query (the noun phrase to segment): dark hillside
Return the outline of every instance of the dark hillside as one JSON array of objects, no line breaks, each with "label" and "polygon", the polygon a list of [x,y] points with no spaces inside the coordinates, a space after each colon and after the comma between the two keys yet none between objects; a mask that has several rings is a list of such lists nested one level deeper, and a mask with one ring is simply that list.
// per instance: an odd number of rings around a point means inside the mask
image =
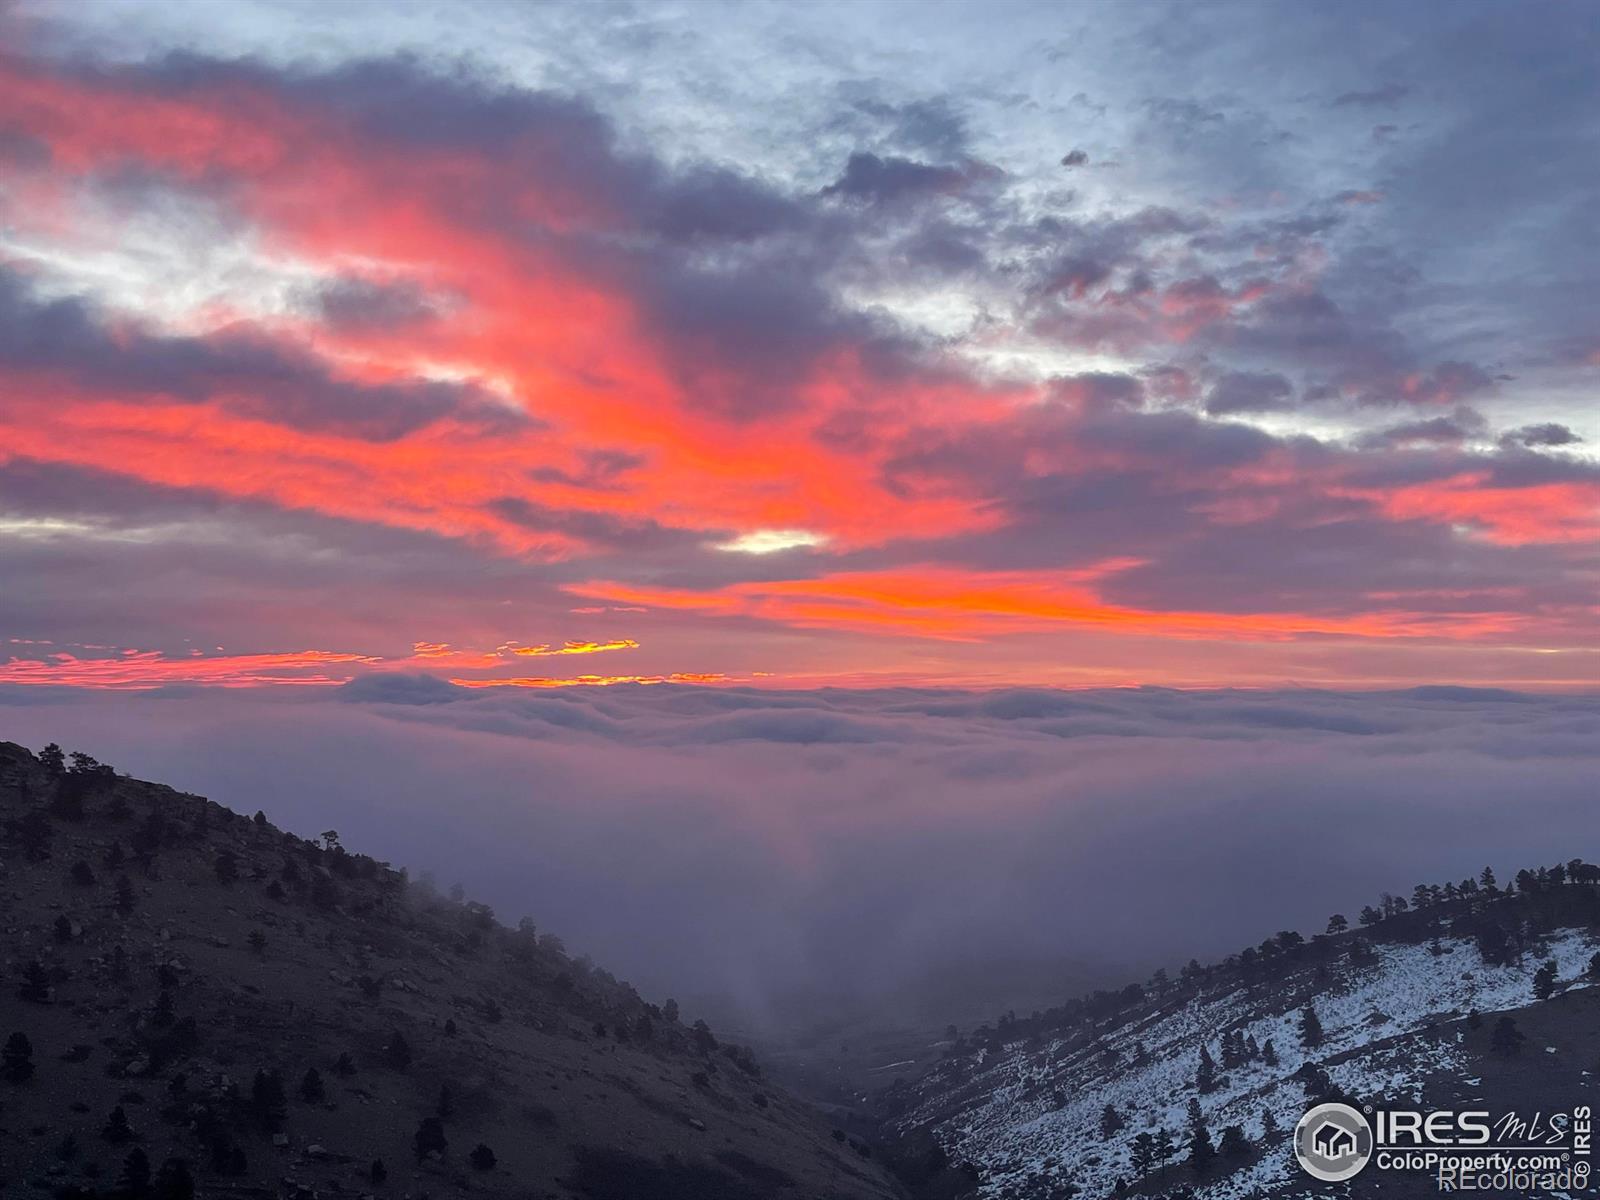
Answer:
[{"label": "dark hillside", "polygon": [[770,1084],[747,1049],[722,1044],[703,1024],[685,1025],[671,1002],[658,1006],[528,923],[504,929],[487,908],[409,884],[403,872],[342,847],[332,830],[310,841],[199,797],[128,779],[80,755],[70,763],[0,742],[0,938],[0,1189],[7,1196],[432,1196],[460,1194],[605,1200],[759,1200],[787,1197],[890,1200],[898,1191],[864,1149],[836,1139],[826,1122]]}]

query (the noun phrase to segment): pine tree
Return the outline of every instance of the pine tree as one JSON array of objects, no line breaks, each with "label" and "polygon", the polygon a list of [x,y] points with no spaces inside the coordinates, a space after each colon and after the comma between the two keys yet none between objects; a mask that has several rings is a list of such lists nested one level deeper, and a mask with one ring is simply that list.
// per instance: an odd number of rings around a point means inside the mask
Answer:
[{"label": "pine tree", "polygon": [[1301,1084],[1310,1103],[1319,1103],[1333,1101],[1341,1098],[1326,1068],[1313,1061],[1306,1061],[1294,1075]]},{"label": "pine tree", "polygon": [[1218,1148],[1219,1153],[1224,1157],[1237,1158],[1248,1155],[1253,1149],[1241,1124],[1232,1124],[1224,1128]]},{"label": "pine tree", "polygon": [[325,1097],[325,1088],[319,1071],[314,1066],[308,1068],[300,1083],[298,1091],[303,1102],[316,1104],[324,1101]]},{"label": "pine tree", "polygon": [[1509,963],[1516,953],[1507,930],[1497,922],[1492,920],[1474,930],[1474,938],[1480,955],[1486,963],[1493,965],[1503,965]]},{"label": "pine tree", "polygon": [[1202,1125],[1192,1131],[1190,1135],[1188,1158],[1189,1167],[1197,1174],[1203,1175],[1209,1170],[1216,1156],[1216,1150],[1213,1145],[1208,1130]]},{"label": "pine tree", "polygon": [[336,1061],[334,1068],[335,1073],[343,1077],[353,1076],[356,1072],[356,1066],[352,1055],[348,1052],[342,1052]]},{"label": "pine tree", "polygon": [[96,877],[92,868],[85,860],[78,860],[71,869],[71,880],[78,887],[92,887],[96,882]]},{"label": "pine tree", "polygon": [[33,1047],[26,1035],[19,1031],[11,1033],[0,1053],[0,1072],[9,1082],[18,1084],[26,1082],[32,1078],[35,1072],[35,1065],[32,1061]]},{"label": "pine tree", "polygon": [[1554,990],[1557,976],[1557,963],[1553,960],[1549,960],[1539,967],[1533,976],[1532,986],[1535,997],[1540,1001],[1549,999]]},{"label": "pine tree", "polygon": [[377,1184],[381,1184],[387,1180],[387,1169],[381,1159],[375,1159],[372,1163],[369,1169],[369,1178],[372,1183]]},{"label": "pine tree", "polygon": [[1188,1163],[1197,1175],[1207,1172],[1217,1154],[1197,1101],[1191,1099],[1189,1110],[1189,1124]]},{"label": "pine tree", "polygon": [[60,775],[64,773],[66,768],[65,757],[61,747],[53,742],[43,748],[39,755],[40,764],[53,775]]},{"label": "pine tree", "polygon": [[136,1147],[126,1156],[118,1187],[119,1195],[127,1200],[136,1200],[148,1195],[150,1182],[150,1166],[148,1158],[143,1150]]},{"label": "pine tree", "polygon": [[1268,1066],[1277,1066],[1279,1061],[1273,1041],[1269,1038],[1263,1044],[1261,1048],[1262,1061]]},{"label": "pine tree", "polygon": [[1313,1006],[1308,1004],[1301,1011],[1299,1023],[1299,1037],[1302,1048],[1313,1049],[1321,1046],[1324,1041],[1324,1034],[1320,1020]]},{"label": "pine tree", "polygon": [[1262,1113],[1262,1133],[1261,1138],[1263,1142],[1274,1140],[1279,1136],[1280,1132],[1275,1115],[1270,1107],[1264,1107]]},{"label": "pine tree", "polygon": [[154,1195],[157,1200],[195,1200],[195,1183],[186,1161],[180,1158],[168,1158],[163,1163],[156,1175],[154,1183]]},{"label": "pine tree", "polygon": [[488,1171],[494,1168],[497,1162],[494,1152],[486,1144],[480,1143],[475,1146],[470,1155],[470,1163],[477,1171]]},{"label": "pine tree", "polygon": [[414,1137],[415,1158],[420,1162],[432,1154],[443,1156],[448,1147],[448,1141],[445,1135],[442,1122],[437,1116],[422,1118]]},{"label": "pine tree", "polygon": [[1155,1139],[1149,1132],[1142,1132],[1133,1139],[1131,1155],[1131,1164],[1135,1174],[1141,1177],[1149,1174],[1156,1166]]},{"label": "pine tree", "polygon": [[53,827],[44,810],[33,810],[15,823],[14,829],[25,858],[29,861],[40,862],[50,860],[52,853]]},{"label": "pine tree", "polygon": [[49,1003],[51,996],[51,988],[48,974],[37,960],[31,960],[24,969],[22,985],[18,992],[21,999],[34,1003]]},{"label": "pine tree", "polygon": [[81,775],[96,775],[102,773],[102,764],[92,756],[86,753],[77,751],[70,753],[71,765],[71,773]]},{"label": "pine tree", "polygon": [[390,1066],[397,1071],[404,1071],[408,1069],[412,1061],[412,1052],[407,1041],[399,1030],[395,1029],[391,1034],[386,1050]]},{"label": "pine tree", "polygon": [[1121,1130],[1124,1126],[1123,1120],[1114,1105],[1108,1103],[1104,1108],[1100,1118],[1099,1131],[1102,1139],[1109,1139]]},{"label": "pine tree", "polygon": [[1155,1155],[1157,1163],[1164,1163],[1176,1156],[1177,1150],[1171,1131],[1163,1127],[1158,1129],[1155,1135]]},{"label": "pine tree", "polygon": [[79,822],[84,821],[87,815],[83,802],[84,788],[76,786],[62,786],[57,788],[48,806],[48,812],[53,816],[67,821]]},{"label": "pine tree", "polygon": [[101,1135],[107,1141],[114,1145],[124,1143],[132,1138],[133,1132],[123,1107],[119,1105],[111,1110]]},{"label": "pine tree", "polygon": [[251,1109],[261,1126],[269,1132],[278,1132],[287,1114],[287,1097],[281,1078],[276,1071],[262,1070],[257,1071],[252,1084]]},{"label": "pine tree", "polygon": [[132,883],[125,874],[117,877],[115,884],[115,906],[118,914],[125,917],[131,915],[136,903],[136,895]]},{"label": "pine tree", "polygon": [[1527,1037],[1517,1029],[1515,1020],[1509,1016],[1502,1016],[1497,1023],[1491,1036],[1491,1048],[1496,1052],[1506,1056],[1518,1054]]},{"label": "pine tree", "polygon": [[1326,928],[1326,932],[1331,935],[1341,933],[1348,929],[1349,925],[1348,919],[1342,914],[1335,913],[1330,917]]},{"label": "pine tree", "polygon": [[1196,1090],[1201,1094],[1207,1094],[1217,1087],[1215,1062],[1210,1054],[1208,1046],[1202,1042],[1195,1082]]}]

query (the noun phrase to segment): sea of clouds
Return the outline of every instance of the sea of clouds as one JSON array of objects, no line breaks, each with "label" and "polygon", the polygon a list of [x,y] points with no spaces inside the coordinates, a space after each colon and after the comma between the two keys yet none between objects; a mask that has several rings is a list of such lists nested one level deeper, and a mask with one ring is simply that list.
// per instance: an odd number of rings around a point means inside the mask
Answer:
[{"label": "sea of clouds", "polygon": [[334,827],[348,845],[464,888],[512,922],[523,914],[650,993],[732,998],[753,1018],[783,1007],[783,998],[824,992],[857,1000],[910,985],[928,973],[1003,959],[1072,962],[1106,983],[1250,944],[1283,927],[1316,932],[1334,910],[1351,915],[1384,890],[1578,856],[1600,859],[1600,698],[1441,688],[1382,693],[1014,689],[982,692],[918,689],[784,691],[673,686],[473,691],[423,676],[371,676],[334,691],[99,693],[19,689],[0,695],[0,739],[85,749],[130,774],[172,783],[310,836]]}]

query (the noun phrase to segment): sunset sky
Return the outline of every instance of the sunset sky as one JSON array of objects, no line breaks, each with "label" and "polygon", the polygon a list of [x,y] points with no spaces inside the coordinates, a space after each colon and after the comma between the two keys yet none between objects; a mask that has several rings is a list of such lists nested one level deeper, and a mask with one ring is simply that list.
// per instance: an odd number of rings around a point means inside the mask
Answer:
[{"label": "sunset sky", "polygon": [[394,671],[480,686],[659,680],[779,688],[914,684],[1396,687],[1435,681],[1549,690],[1593,687],[1600,642],[1600,10],[1589,4],[649,4],[0,1],[0,684],[123,689],[323,685]]}]

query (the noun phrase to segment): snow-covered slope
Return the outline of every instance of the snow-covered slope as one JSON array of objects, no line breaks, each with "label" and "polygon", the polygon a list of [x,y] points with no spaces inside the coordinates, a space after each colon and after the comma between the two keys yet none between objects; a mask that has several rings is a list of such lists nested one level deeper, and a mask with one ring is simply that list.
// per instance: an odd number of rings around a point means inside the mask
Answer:
[{"label": "snow-covered slope", "polygon": [[[1393,943],[1288,960],[1272,971],[1226,971],[1199,987],[1168,984],[1109,1020],[1072,1025],[1047,1033],[1028,1028],[1026,1037],[953,1057],[901,1096],[894,1124],[903,1131],[927,1126],[955,1162],[971,1161],[982,1168],[982,1195],[996,1197],[1055,1197],[1069,1181],[1085,1199],[1109,1195],[1119,1180],[1134,1183],[1129,1150],[1137,1134],[1165,1129],[1182,1147],[1190,1099],[1197,1098],[1213,1140],[1229,1125],[1240,1125],[1257,1150],[1183,1183],[1214,1200],[1260,1196],[1310,1182],[1296,1172],[1289,1150],[1290,1129],[1306,1107],[1306,1089],[1295,1073],[1311,1059],[1346,1093],[1394,1102],[1421,1100],[1423,1088],[1451,1080],[1470,1086],[1473,1056],[1465,1050],[1466,1015],[1521,1007],[1534,1001],[1531,980],[1536,965],[1553,958],[1562,990],[1585,986],[1597,942],[1588,930],[1568,927],[1545,932],[1516,965],[1489,965],[1472,939],[1446,936],[1420,944]],[[1261,1048],[1272,1042],[1274,1063],[1257,1054],[1242,1065],[1222,1066],[1219,1038],[1234,1032]],[[1301,1048],[1300,1011],[1314,1005],[1325,1039],[1313,1050]],[[1215,1086],[1202,1094],[1196,1086],[1203,1044],[1217,1061]],[[1124,1128],[1103,1138],[1100,1120],[1108,1105],[1115,1106]]]}]

